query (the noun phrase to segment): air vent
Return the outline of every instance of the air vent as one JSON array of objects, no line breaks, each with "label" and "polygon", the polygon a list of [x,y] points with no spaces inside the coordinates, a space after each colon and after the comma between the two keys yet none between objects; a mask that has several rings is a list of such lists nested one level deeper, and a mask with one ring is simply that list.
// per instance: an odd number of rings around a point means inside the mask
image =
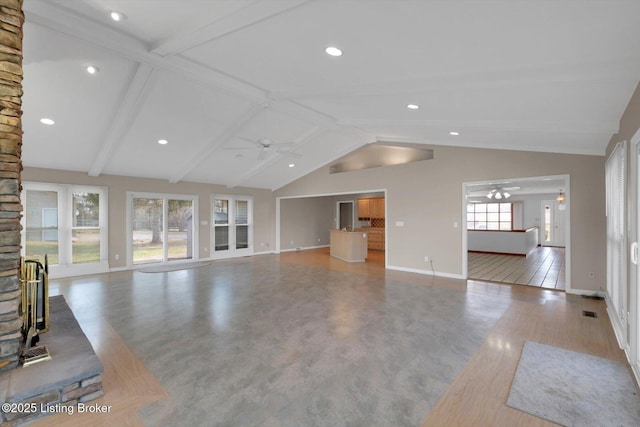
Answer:
[{"label": "air vent", "polygon": [[590,299],[595,300],[602,300],[605,298],[597,294],[593,294],[591,295],[582,295],[582,298]]},{"label": "air vent", "polygon": [[593,311],[583,310],[583,316],[588,317],[597,318],[597,313]]}]

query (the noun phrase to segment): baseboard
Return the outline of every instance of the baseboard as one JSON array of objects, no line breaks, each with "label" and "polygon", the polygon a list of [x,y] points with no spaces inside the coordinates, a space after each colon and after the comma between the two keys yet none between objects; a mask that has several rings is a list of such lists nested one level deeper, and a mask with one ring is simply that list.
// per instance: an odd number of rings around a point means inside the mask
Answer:
[{"label": "baseboard", "polygon": [[448,273],[429,270],[409,268],[396,266],[391,266],[387,265],[385,269],[407,272],[420,274],[427,275],[431,275],[448,278],[459,279],[463,280],[466,279],[463,275]]},{"label": "baseboard", "polygon": [[567,295],[568,294],[579,295],[583,295],[592,296],[596,295],[603,298],[607,298],[604,292],[595,291],[591,290],[575,289],[566,290]]},{"label": "baseboard", "polygon": [[620,322],[618,315],[613,308],[613,304],[608,293],[605,293],[605,300],[607,307],[607,313],[615,335],[619,345],[620,349],[624,350],[628,357],[628,351],[629,349],[624,332],[624,328]]},{"label": "baseboard", "polygon": [[280,253],[287,252],[291,252],[309,250],[323,248],[329,247],[330,245],[326,244],[328,245],[311,246],[307,247],[299,247],[287,249],[282,249],[281,248]]},{"label": "baseboard", "polygon": [[638,364],[630,362],[630,363],[636,382],[637,385],[640,386],[640,366],[638,366]]}]

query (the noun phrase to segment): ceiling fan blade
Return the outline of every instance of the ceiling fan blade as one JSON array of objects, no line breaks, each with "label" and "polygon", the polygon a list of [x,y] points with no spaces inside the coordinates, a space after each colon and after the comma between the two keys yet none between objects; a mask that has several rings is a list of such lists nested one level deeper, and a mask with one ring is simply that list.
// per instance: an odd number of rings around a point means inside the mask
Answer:
[{"label": "ceiling fan blade", "polygon": [[261,150],[260,151],[257,158],[258,161],[262,161],[262,160],[266,159],[266,158],[268,154],[268,150],[266,148]]},{"label": "ceiling fan blade", "polygon": [[246,150],[253,149],[253,147],[225,147],[224,150]]},{"label": "ceiling fan blade", "polygon": [[265,148],[265,146],[259,142],[245,137],[239,136],[238,138],[245,141],[250,143],[260,148]]},{"label": "ceiling fan blade", "polygon": [[301,154],[289,151],[281,150],[277,149],[276,152],[284,156],[296,158],[302,158],[303,156]]},{"label": "ceiling fan blade", "polygon": [[278,147],[286,147],[290,146],[294,144],[294,142],[290,142],[272,143],[271,146]]}]

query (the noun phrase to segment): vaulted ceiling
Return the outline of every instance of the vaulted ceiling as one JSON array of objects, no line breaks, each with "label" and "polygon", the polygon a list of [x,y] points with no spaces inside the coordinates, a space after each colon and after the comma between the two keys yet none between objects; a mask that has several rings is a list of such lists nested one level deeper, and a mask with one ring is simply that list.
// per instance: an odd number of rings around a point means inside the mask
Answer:
[{"label": "vaulted ceiling", "polygon": [[[257,0],[25,0],[23,161],[26,166],[82,171],[92,175],[109,174],[276,189],[368,143],[383,141],[602,155],[640,78],[640,1],[561,1]],[[340,47],[344,55],[335,58],[324,53],[328,46]],[[117,22],[110,18],[110,11],[120,11],[125,17]],[[54,119],[55,125],[40,124],[42,118]],[[94,75],[85,70],[89,64],[99,69]]]}]

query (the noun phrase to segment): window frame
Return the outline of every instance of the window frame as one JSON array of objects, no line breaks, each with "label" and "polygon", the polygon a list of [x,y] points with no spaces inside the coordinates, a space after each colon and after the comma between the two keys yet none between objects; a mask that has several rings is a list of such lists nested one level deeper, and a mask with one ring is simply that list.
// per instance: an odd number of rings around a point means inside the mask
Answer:
[{"label": "window frame", "polygon": [[[22,186],[21,199],[24,205],[21,223],[23,230],[27,229],[28,207],[26,203],[27,197],[27,191],[57,192],[57,221],[58,263],[49,265],[49,273],[52,278],[101,273],[109,271],[108,254],[108,188],[103,186],[96,186],[39,182],[23,181]],[[99,261],[77,263],[73,263],[73,231],[78,228],[73,226],[73,193],[94,193],[99,195],[98,226],[93,228],[99,229],[100,247]],[[21,256],[26,256],[26,233],[21,233]]]},{"label": "window frame", "polygon": [[[126,202],[127,264],[128,268],[141,268],[152,265],[162,265],[176,263],[193,262],[199,260],[199,222],[198,218],[199,206],[199,196],[191,194],[178,194],[147,192],[138,192],[128,191]],[[162,260],[145,262],[134,262],[133,257],[133,221],[132,217],[133,211],[133,201],[135,198],[156,199],[163,199],[162,210],[162,229],[163,243]],[[192,201],[193,216],[192,217],[192,257],[187,259],[173,259],[169,258],[168,249],[168,233],[169,233],[168,220],[169,200],[188,200]]]},{"label": "window frame", "polygon": [[[476,203],[467,203],[466,217],[467,231],[514,231],[513,225],[514,223],[513,213],[514,211],[513,202],[480,202]],[[489,214],[498,214],[498,221],[489,221]],[[502,212],[502,205],[509,205],[509,208],[508,212]],[[498,204],[497,211],[489,211],[489,206],[493,206]],[[489,223],[497,223],[499,228],[489,228]],[[502,214],[509,214],[509,220],[502,220]],[[478,206],[484,206],[484,212],[478,212]],[[484,224],[485,228],[478,228],[476,224]],[[484,219],[477,219],[478,215],[484,215]],[[508,224],[508,228],[503,228],[501,224]],[[473,213],[468,209],[473,205]],[[473,223],[473,228],[468,227],[470,223]],[[473,220],[470,222],[470,215],[472,215]]]}]

